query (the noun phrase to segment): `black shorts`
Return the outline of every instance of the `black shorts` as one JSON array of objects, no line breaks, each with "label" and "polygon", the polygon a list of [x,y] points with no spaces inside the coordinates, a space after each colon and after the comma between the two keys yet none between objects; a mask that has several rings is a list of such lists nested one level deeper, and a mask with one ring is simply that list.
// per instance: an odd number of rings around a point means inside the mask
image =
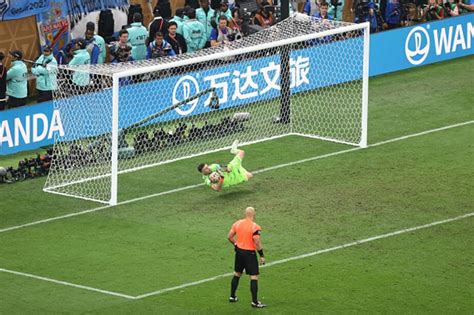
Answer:
[{"label": "black shorts", "polygon": [[234,268],[234,271],[241,273],[245,270],[248,275],[259,275],[259,267],[256,252],[248,250],[244,250],[236,248]]}]

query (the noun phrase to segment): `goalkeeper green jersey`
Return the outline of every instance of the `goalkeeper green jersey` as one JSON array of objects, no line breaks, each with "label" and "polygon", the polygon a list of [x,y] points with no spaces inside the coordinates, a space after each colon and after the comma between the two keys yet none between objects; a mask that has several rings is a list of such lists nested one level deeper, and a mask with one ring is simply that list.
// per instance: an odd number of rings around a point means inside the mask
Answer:
[{"label": "goalkeeper green jersey", "polygon": [[[222,166],[215,164],[208,165],[212,172],[216,172],[217,171],[221,173],[224,177],[224,181],[222,187],[225,188],[232,187],[247,181],[247,174],[246,176],[247,171],[242,166],[240,157],[235,156],[231,162],[226,166],[231,172],[222,172]],[[209,176],[203,176],[206,185],[211,186],[212,183],[210,181]]]}]

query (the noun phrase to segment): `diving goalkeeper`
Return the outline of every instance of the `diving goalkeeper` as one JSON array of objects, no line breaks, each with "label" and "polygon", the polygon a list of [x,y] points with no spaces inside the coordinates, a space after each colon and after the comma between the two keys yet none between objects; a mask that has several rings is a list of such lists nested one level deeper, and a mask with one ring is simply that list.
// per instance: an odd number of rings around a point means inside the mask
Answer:
[{"label": "diving goalkeeper", "polygon": [[242,166],[242,161],[245,155],[244,151],[237,148],[238,144],[238,140],[235,140],[233,144],[230,152],[235,155],[231,162],[226,166],[215,164],[208,165],[203,163],[198,165],[198,170],[203,176],[204,183],[212,188],[211,189],[220,192],[222,188],[226,188],[238,185],[251,179],[254,176],[244,168]]}]

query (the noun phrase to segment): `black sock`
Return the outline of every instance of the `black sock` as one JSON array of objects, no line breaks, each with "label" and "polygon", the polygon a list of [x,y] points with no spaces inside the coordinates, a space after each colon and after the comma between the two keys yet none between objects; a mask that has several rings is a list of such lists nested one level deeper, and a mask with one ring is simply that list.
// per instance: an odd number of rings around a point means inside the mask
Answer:
[{"label": "black sock", "polygon": [[252,296],[252,300],[254,303],[258,303],[257,295],[258,289],[258,280],[251,280],[250,285]]},{"label": "black sock", "polygon": [[229,296],[234,297],[235,297],[235,294],[239,283],[240,277],[238,277],[234,275],[233,279],[232,277],[231,286],[231,295]]}]

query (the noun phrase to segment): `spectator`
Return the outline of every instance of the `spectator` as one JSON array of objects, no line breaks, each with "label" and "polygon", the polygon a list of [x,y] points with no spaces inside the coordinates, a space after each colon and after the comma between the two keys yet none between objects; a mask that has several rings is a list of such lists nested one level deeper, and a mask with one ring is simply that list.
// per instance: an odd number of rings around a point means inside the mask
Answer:
[{"label": "spectator", "polygon": [[85,37],[84,39],[86,43],[86,48],[90,56],[90,60],[91,64],[98,64],[99,57],[100,53],[100,49],[98,45],[95,43],[94,34],[94,30],[86,27]]},{"label": "spectator", "polygon": [[[175,16],[169,21],[169,23],[173,22],[176,24],[177,28],[176,32],[181,35],[183,35],[183,27],[185,20],[185,9],[183,8],[178,8],[177,7]],[[169,28],[168,26],[168,30],[169,32]]]},{"label": "spectator", "polygon": [[[87,29],[92,31],[93,37],[94,42],[99,48],[98,64],[103,64],[105,61],[107,52],[106,51],[106,45],[105,41],[103,37],[95,33],[95,24],[92,22],[88,22],[86,25],[86,29]],[[87,38],[87,31],[86,33],[86,40]]]},{"label": "spectator", "polygon": [[146,41],[148,36],[148,32],[146,28],[142,24],[142,15],[136,11],[133,16],[133,22],[128,30],[128,40],[132,47],[131,55],[134,60],[142,60],[146,59]]},{"label": "spectator", "polygon": [[397,28],[401,26],[402,17],[405,16],[403,7],[399,0],[380,0],[380,13],[383,19],[383,26],[382,26],[384,30]]},{"label": "spectator", "polygon": [[151,43],[155,38],[155,33],[160,32],[164,35],[166,35],[168,31],[168,23],[161,15],[158,6],[156,6],[153,12],[154,16],[154,17],[153,21],[149,24],[148,29],[149,33],[148,38],[148,43]]},{"label": "spectator", "polygon": [[343,14],[343,10],[345,3],[345,1],[343,0],[331,0],[329,3],[328,15],[331,16],[333,16],[334,20],[338,21],[342,21]]},{"label": "spectator", "polygon": [[274,18],[272,12],[265,9],[265,7],[269,5],[269,3],[267,2],[262,2],[261,5],[257,11],[254,18],[254,23],[261,26],[263,28],[267,28],[273,25],[274,23]]},{"label": "spectator", "polygon": [[11,64],[11,68],[7,71],[6,82],[7,80],[6,89],[6,93],[8,96],[8,104],[9,108],[11,108],[25,105],[27,97],[27,76],[28,72],[27,68],[25,64],[22,60],[23,56],[22,52],[18,50],[10,51],[10,55],[14,58]]},{"label": "spectator", "polygon": [[219,23],[216,28],[214,28],[211,32],[210,39],[211,47],[215,47],[221,45],[229,43],[230,41],[228,36],[230,35],[232,31],[227,25],[227,19],[225,16],[221,16],[220,18],[219,16]]},{"label": "spectator", "polygon": [[229,26],[233,31],[235,33],[242,33],[243,19],[241,15],[240,10],[239,8],[234,8],[232,11],[232,18],[229,24]]},{"label": "spectator", "polygon": [[318,11],[319,13],[319,9],[321,1],[319,0],[307,0],[304,7],[303,12],[308,15],[310,16],[314,16]]},{"label": "spectator", "polygon": [[132,46],[128,43],[128,39],[129,35],[128,31],[124,29],[123,29],[119,31],[119,36],[118,41],[113,43],[110,49],[110,53],[112,57],[112,63],[117,63],[133,61],[133,59],[131,55]]},{"label": "spectator", "polygon": [[186,41],[188,52],[193,52],[198,50],[204,48],[207,40],[206,32],[203,24],[196,20],[196,11],[193,9],[189,9],[188,14],[189,20],[184,23],[183,29],[184,37]]},{"label": "spectator", "polygon": [[[209,0],[199,0],[199,1],[201,8],[197,9],[196,12],[196,16],[197,20],[203,24],[206,34],[206,39],[209,39],[210,37],[211,32],[213,28],[211,22],[216,20],[216,14],[217,14],[214,10],[209,7]],[[210,47],[210,41],[207,41],[205,47]]]},{"label": "spectator", "polygon": [[[87,45],[85,39],[78,39],[75,45],[74,56],[72,60],[70,61],[69,65],[90,65],[90,56],[87,50]],[[84,91],[87,86],[89,85],[90,81],[90,76],[89,72],[85,71],[84,68],[79,68],[73,71],[72,78],[72,82],[76,90],[80,91]]]},{"label": "spectator", "polygon": [[177,34],[177,30],[178,26],[176,22],[172,21],[170,21],[168,25],[168,34],[169,35],[165,36],[165,40],[170,44],[176,54],[182,54],[187,52],[187,46],[186,41],[182,35],[178,33]]},{"label": "spectator", "polygon": [[32,74],[36,77],[37,102],[42,102],[52,100],[52,93],[57,87],[57,82],[56,78],[57,74],[57,63],[52,54],[52,48],[49,46],[45,46],[43,49],[43,53],[36,61],[31,70]]},{"label": "spectator", "polygon": [[73,54],[75,47],[75,41],[71,41],[61,50],[59,52],[56,57],[58,65],[64,65],[69,64],[69,63],[72,59],[74,55]]},{"label": "spectator", "polygon": [[163,35],[160,31],[155,34],[155,40],[148,45],[147,52],[147,59],[154,59],[166,56],[175,56],[176,54],[171,45],[165,40]]},{"label": "spectator", "polygon": [[319,12],[316,12],[313,16],[320,19],[325,20],[334,20],[333,16],[329,15],[328,12],[329,5],[326,1],[321,2],[319,9],[320,8]]},{"label": "spectator", "polygon": [[452,17],[459,16],[459,9],[457,5],[453,3],[449,2],[445,2],[444,4],[445,16],[448,17]]},{"label": "spectator", "polygon": [[[443,6],[438,4],[436,0],[430,0],[428,5],[425,10],[423,17],[423,20],[430,21],[435,20],[439,20],[444,18],[444,10]],[[442,0],[441,0],[441,4],[442,2]]]},{"label": "spectator", "polygon": [[6,80],[7,72],[5,66],[3,65],[3,61],[5,57],[4,53],[0,51],[0,111],[5,109],[6,101]]}]

